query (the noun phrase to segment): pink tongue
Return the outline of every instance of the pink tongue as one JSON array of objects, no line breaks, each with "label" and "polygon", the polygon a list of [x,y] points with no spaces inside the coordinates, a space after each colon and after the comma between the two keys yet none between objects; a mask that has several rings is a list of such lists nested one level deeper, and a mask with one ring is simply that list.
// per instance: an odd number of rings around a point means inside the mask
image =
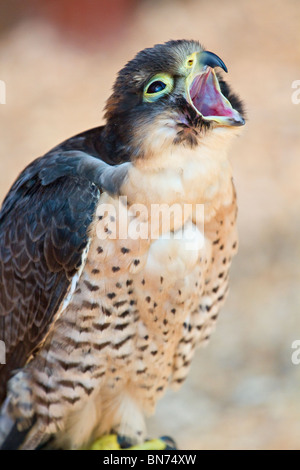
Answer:
[{"label": "pink tongue", "polygon": [[190,96],[192,100],[194,105],[203,116],[223,116],[234,117],[233,109],[228,106],[223,100],[222,96],[216,88],[215,85],[213,75],[210,68],[208,71],[200,76],[197,76],[194,80],[190,89]]}]

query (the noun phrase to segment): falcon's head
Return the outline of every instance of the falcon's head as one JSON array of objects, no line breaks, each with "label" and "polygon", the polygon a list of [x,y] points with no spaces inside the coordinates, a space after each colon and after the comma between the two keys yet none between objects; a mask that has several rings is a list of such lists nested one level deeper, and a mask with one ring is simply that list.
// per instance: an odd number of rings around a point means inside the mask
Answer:
[{"label": "falcon's head", "polygon": [[115,152],[124,159],[141,159],[148,158],[168,148],[180,145],[193,148],[201,144],[207,135],[221,128],[226,132],[244,124],[242,103],[230,89],[217,70],[222,69],[227,72],[224,62],[215,54],[204,50],[198,41],[179,40],[157,45],[139,52],[119,73],[114,86],[112,94],[107,103],[106,111],[107,127],[107,137]]}]

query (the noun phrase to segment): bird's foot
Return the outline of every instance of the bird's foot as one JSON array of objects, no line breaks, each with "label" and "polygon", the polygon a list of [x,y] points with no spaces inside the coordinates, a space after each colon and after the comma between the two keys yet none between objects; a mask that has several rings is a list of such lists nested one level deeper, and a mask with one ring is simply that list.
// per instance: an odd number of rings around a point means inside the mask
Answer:
[{"label": "bird's foot", "polygon": [[169,437],[164,436],[157,439],[148,440],[140,444],[136,445],[132,445],[123,437],[116,434],[112,434],[108,435],[105,435],[95,441],[87,450],[176,450],[177,448],[174,440]]}]

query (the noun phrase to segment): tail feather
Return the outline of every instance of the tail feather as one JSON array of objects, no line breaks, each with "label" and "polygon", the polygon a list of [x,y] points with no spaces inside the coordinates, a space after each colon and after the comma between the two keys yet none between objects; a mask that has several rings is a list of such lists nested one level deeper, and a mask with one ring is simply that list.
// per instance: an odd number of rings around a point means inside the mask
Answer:
[{"label": "tail feather", "polygon": [[0,413],[0,450],[17,450],[23,447],[23,444],[26,442],[29,431],[32,429],[35,420],[32,420],[31,426],[23,430],[18,429],[18,420],[12,418],[9,412],[9,403],[10,405],[9,397],[7,397],[4,402],[1,408]]},{"label": "tail feather", "polygon": [[11,418],[8,412],[9,402],[8,398],[7,397],[1,408],[0,419],[0,449],[2,450],[11,449],[15,449],[15,447],[11,447],[13,443],[10,443],[10,439],[8,439],[12,434],[15,424],[14,420]]},{"label": "tail feather", "polygon": [[[13,423],[11,419],[11,423],[9,423],[10,430],[9,431],[1,442],[1,438],[2,438],[1,434],[0,435],[0,450],[18,450],[22,445],[26,439],[27,433],[28,435],[28,430],[20,431],[17,428],[17,423]],[[0,419],[0,433],[2,431],[1,427],[2,423],[2,416]]]}]

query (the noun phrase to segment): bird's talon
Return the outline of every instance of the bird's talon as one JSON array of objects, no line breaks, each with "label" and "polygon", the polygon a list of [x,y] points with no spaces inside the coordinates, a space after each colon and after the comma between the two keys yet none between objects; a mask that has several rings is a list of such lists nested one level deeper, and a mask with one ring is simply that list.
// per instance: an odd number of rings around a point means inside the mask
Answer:
[{"label": "bird's talon", "polygon": [[158,439],[154,439],[146,441],[140,444],[126,448],[126,450],[166,450],[167,448],[167,444],[163,439],[159,438]]},{"label": "bird's talon", "polygon": [[121,450],[121,447],[118,441],[118,436],[115,434],[111,434],[109,435],[105,435],[98,439],[89,447],[85,450]]},{"label": "bird's talon", "polygon": [[148,440],[140,444],[134,445],[128,445],[128,441],[125,437],[114,434],[105,435],[98,439],[89,447],[84,450],[176,450],[176,444],[172,438],[165,436],[155,439]]}]

